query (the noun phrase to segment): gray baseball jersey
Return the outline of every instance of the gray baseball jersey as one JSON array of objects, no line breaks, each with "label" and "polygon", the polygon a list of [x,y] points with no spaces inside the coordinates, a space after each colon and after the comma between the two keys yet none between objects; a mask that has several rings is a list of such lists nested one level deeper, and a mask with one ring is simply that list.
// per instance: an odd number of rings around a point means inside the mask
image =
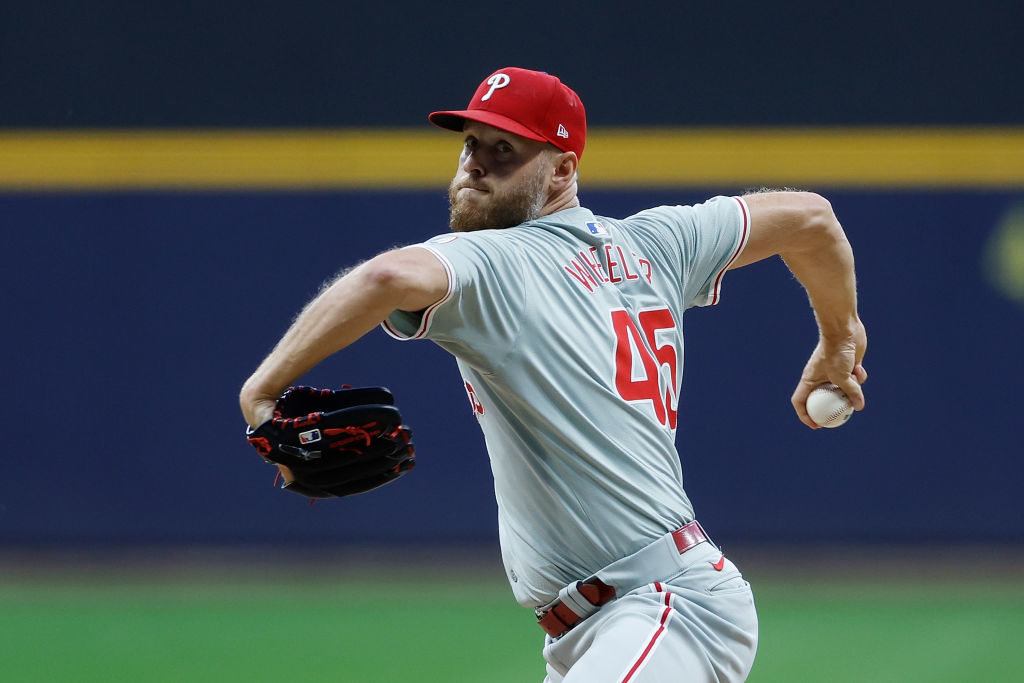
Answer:
[{"label": "gray baseball jersey", "polygon": [[455,355],[486,442],[494,478],[503,561],[517,601],[531,608],[549,603],[566,584],[587,576],[695,518],[684,489],[680,461],[674,442],[683,359],[683,312],[690,307],[717,304],[724,272],[743,249],[749,232],[749,211],[741,197],[716,197],[700,205],[656,207],[622,220],[595,216],[585,208],[567,209],[509,229],[442,235],[410,248],[427,248],[441,261],[449,277],[448,294],[420,314],[396,311],[382,324],[388,333],[400,339],[428,338]]}]

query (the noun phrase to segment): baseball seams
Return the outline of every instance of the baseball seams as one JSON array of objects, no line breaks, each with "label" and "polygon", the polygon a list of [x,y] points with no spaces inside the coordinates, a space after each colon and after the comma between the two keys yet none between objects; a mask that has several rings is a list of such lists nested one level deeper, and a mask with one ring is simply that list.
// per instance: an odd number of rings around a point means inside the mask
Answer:
[{"label": "baseball seams", "polygon": [[806,404],[808,414],[815,423],[821,427],[832,428],[840,426],[849,419],[853,411],[852,406],[847,396],[840,387],[831,383],[826,383],[814,389],[808,397]]},{"label": "baseball seams", "polygon": [[827,426],[837,419],[847,417],[846,410],[836,410],[827,417],[824,422],[823,426]]},{"label": "baseball seams", "polygon": [[[846,418],[849,414],[845,406],[839,406],[834,410],[825,418],[824,423],[829,424],[840,418]],[[837,386],[832,386],[827,388],[829,392],[846,401],[845,393]]]}]

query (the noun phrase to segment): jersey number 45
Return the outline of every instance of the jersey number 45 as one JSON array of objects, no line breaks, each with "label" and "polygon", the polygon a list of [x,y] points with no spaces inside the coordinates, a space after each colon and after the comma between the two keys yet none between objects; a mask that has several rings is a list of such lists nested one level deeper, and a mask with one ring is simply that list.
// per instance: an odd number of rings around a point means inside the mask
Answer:
[{"label": "jersey number 45", "polygon": [[[677,423],[677,373],[676,324],[669,308],[641,311],[635,322],[626,310],[611,310],[611,319],[616,338],[616,360],[615,386],[620,396],[628,402],[651,401],[657,418],[660,423],[674,430]],[[669,373],[662,372],[666,365]]]}]

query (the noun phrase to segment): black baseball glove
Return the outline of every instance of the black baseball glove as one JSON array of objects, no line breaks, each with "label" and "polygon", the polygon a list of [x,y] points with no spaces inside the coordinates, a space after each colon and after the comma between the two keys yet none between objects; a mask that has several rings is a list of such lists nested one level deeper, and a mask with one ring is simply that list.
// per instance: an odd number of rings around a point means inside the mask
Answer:
[{"label": "black baseball glove", "polygon": [[362,493],[394,481],[414,467],[415,459],[410,429],[402,424],[402,418],[389,390],[382,387],[341,389],[336,391],[299,386],[289,388],[277,402],[273,417],[255,429],[247,428],[247,439],[268,462],[285,467],[283,488],[311,498],[338,497]]}]

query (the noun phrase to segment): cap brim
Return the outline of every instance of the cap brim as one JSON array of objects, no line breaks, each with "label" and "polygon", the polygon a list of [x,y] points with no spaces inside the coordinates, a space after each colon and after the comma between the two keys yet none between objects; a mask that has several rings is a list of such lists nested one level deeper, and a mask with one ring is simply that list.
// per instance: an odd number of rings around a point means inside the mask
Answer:
[{"label": "cap brim", "polygon": [[443,111],[431,113],[428,118],[432,124],[445,129],[461,132],[467,120],[483,123],[519,136],[538,141],[548,142],[547,138],[533,131],[525,126],[506,116],[485,110],[465,110],[463,111]]}]

